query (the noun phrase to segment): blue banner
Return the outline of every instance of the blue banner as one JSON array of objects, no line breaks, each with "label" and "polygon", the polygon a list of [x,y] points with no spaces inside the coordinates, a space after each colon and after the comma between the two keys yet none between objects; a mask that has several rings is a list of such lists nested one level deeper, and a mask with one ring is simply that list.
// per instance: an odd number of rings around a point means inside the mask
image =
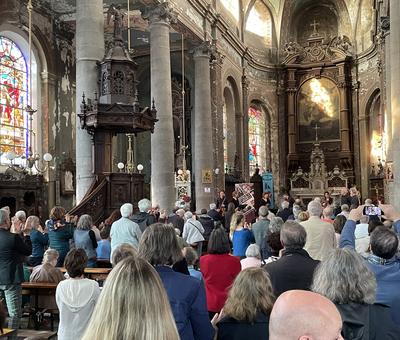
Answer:
[{"label": "blue banner", "polygon": [[274,208],[275,207],[274,194],[274,189],[273,176],[272,172],[264,172],[262,175],[263,188],[263,192],[270,192],[271,194],[270,199],[271,203],[270,208]]}]

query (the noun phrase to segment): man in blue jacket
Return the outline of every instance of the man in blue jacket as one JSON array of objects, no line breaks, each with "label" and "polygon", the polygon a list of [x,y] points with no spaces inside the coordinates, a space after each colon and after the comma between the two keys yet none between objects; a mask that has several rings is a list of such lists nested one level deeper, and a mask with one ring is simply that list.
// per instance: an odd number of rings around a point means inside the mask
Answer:
[{"label": "man in blue jacket", "polygon": [[[376,303],[383,304],[391,307],[391,315],[394,322],[400,326],[400,262],[396,255],[398,247],[398,238],[396,234],[399,234],[400,228],[400,214],[396,212],[391,205],[378,205],[384,213],[386,218],[394,222],[394,231],[382,226],[377,227],[370,235],[370,245],[371,253],[366,259],[370,268],[375,273],[377,284],[376,299]],[[347,247],[355,249],[355,236],[356,222],[360,220],[363,214],[364,205],[350,211],[349,217],[341,233],[340,244],[341,248]]]},{"label": "man in blue jacket", "polygon": [[[30,231],[26,230],[22,230],[23,234],[23,238],[18,234],[12,233],[9,231],[10,227],[10,219],[8,213],[0,208],[0,289],[4,294],[7,306],[9,317],[8,327],[14,329],[18,330],[21,314],[22,295],[21,290],[21,284],[24,280],[23,269],[23,262],[24,256],[30,256],[32,249],[29,235]],[[17,339],[16,335],[11,339]]]}]

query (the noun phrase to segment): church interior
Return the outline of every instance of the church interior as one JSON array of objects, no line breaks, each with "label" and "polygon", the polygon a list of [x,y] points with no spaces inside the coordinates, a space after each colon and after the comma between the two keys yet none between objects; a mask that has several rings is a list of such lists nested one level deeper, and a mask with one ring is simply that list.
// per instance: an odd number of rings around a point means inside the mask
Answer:
[{"label": "church interior", "polygon": [[[232,193],[235,183],[249,182],[256,169],[272,176],[272,190],[275,197],[294,189],[309,189],[313,196],[345,185],[356,186],[363,198],[372,197],[394,203],[396,175],[395,159],[396,73],[396,60],[389,61],[398,44],[389,40],[390,30],[389,1],[373,0],[352,1],[346,0],[301,1],[263,0],[124,1],[28,1],[6,0],[0,6],[1,19],[2,58],[11,58],[2,68],[1,137],[1,205],[11,205],[13,212],[22,208],[45,215],[54,204],[70,209],[100,201],[110,210],[129,198],[136,201],[143,195],[166,209],[172,209],[181,196],[190,197],[192,207],[200,209],[208,206],[222,189]],[[85,125],[84,112],[96,100],[110,116],[101,124],[94,113],[89,127]],[[311,155],[316,141],[324,157],[318,184],[311,174]],[[131,130],[132,118],[115,118],[123,112],[135,112],[134,105],[141,112],[145,107],[153,111],[154,122],[139,118]],[[45,162],[44,155],[52,159]]]},{"label": "church interior", "polygon": [[[297,332],[308,323],[299,319],[295,337],[289,337],[292,328],[280,329],[294,309],[298,318],[329,317],[315,325],[329,325],[314,339],[367,339],[365,327],[376,330],[377,339],[385,339],[393,322],[393,339],[400,338],[400,295],[397,288],[400,282],[400,166],[400,30],[400,0],[0,0],[0,337],[7,312],[9,339],[23,339],[17,332],[46,325],[59,340],[81,339],[88,324],[84,339],[209,340],[218,340],[268,339],[268,322],[271,340],[304,339]],[[131,326],[112,334],[115,318],[101,319],[119,298],[122,306],[137,306],[146,318],[155,315],[150,323],[126,321]],[[363,336],[355,337],[344,308],[351,304],[380,311],[379,317],[362,321]],[[259,314],[239,316],[240,306],[260,298],[249,296],[256,290],[265,296],[259,329]],[[46,263],[62,277],[56,282],[35,285],[32,279]],[[254,327],[223,335],[223,325],[228,317]],[[69,321],[68,300],[93,299],[80,306],[80,320]],[[52,310],[38,311],[41,293],[53,299]],[[117,311],[121,320],[138,312],[129,308]],[[278,281],[285,270],[294,275],[293,282]],[[28,326],[21,326],[26,304],[30,308]],[[194,302],[184,295],[187,287],[198,294]],[[180,302],[197,315],[188,315],[180,309]],[[334,298],[330,283],[344,294]],[[36,297],[35,304],[24,301],[25,295]],[[219,287],[213,286],[213,275],[217,275]],[[150,329],[133,331],[138,324]],[[367,314],[353,311],[353,315],[361,318]],[[167,276],[177,275],[169,286]],[[180,278],[181,273],[199,278]],[[388,282],[383,276],[393,270]],[[291,255],[293,263],[284,265]],[[38,237],[47,239],[41,246]],[[363,291],[351,294],[351,289]]]}]

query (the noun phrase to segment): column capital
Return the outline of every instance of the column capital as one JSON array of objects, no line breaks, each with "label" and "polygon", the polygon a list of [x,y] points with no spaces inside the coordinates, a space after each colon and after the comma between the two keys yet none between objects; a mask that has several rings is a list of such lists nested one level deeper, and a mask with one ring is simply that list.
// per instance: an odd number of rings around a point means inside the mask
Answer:
[{"label": "column capital", "polygon": [[195,58],[210,58],[213,53],[214,53],[215,49],[213,45],[211,45],[210,41],[204,41],[199,45],[195,47],[192,51],[194,59]]},{"label": "column capital", "polygon": [[146,7],[142,15],[143,19],[148,20],[150,25],[158,23],[169,24],[177,22],[177,14],[170,6],[168,2],[163,2],[157,4],[151,5]]}]

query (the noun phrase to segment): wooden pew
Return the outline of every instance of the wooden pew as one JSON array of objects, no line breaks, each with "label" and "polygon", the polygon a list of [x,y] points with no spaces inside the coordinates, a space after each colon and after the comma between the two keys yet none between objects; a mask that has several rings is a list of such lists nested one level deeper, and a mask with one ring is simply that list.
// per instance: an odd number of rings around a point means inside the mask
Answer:
[{"label": "wooden pew", "polygon": [[[84,273],[84,275],[88,278],[96,281],[100,284],[102,284],[106,279],[109,273],[111,272],[112,268],[85,268]],[[64,273],[66,273],[66,269],[62,267],[58,268]]]},{"label": "wooden pew", "polygon": [[40,322],[36,317],[37,313],[40,313],[41,309],[39,305],[39,296],[55,296],[57,285],[56,283],[34,282],[22,282],[22,295],[34,296],[35,301],[34,310],[34,317],[33,317],[35,329],[38,330],[40,326]]}]

